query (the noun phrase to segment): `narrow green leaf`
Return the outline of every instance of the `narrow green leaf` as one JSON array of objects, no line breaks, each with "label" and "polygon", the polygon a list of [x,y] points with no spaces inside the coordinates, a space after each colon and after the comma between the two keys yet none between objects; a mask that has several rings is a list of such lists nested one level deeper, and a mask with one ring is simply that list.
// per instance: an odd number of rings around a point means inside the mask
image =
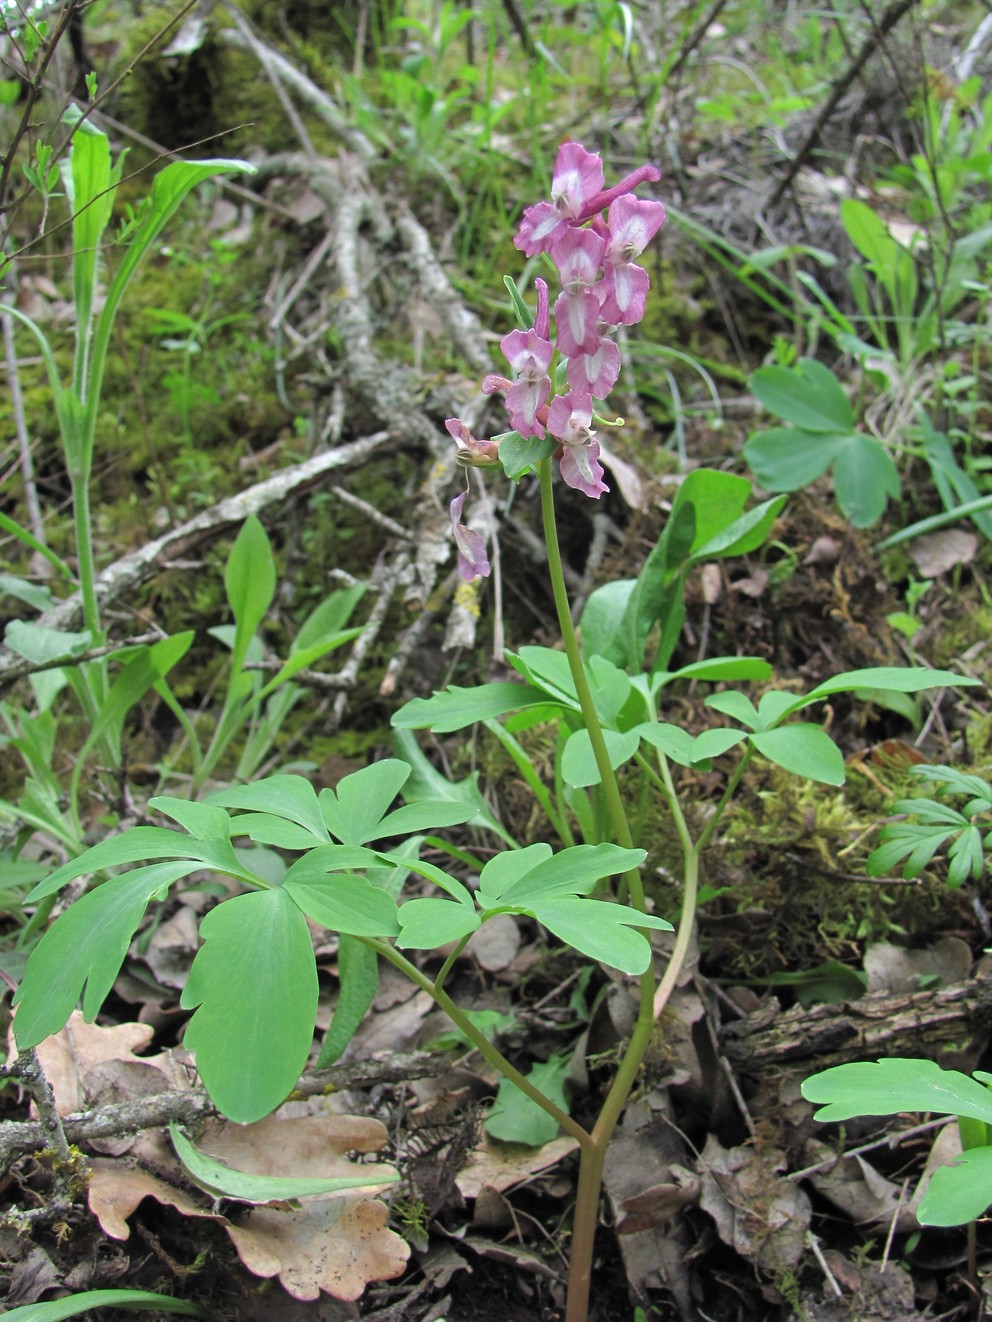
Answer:
[{"label": "narrow green leaf", "polygon": [[399,1182],[399,1173],[381,1165],[363,1168],[356,1164],[354,1176],[318,1178],[293,1176],[286,1177],[255,1174],[236,1170],[194,1145],[174,1122],[169,1125],[170,1138],[180,1162],[195,1182],[213,1196],[257,1204],[298,1199],[318,1195],[334,1194],[362,1188],[366,1189]]},{"label": "narrow green leaf", "polygon": [[254,637],[274,597],[276,581],[276,572],[269,539],[263,526],[256,516],[250,515],[245,521],[230,551],[224,573],[225,592],[235,619],[236,630],[231,659],[232,675],[240,675],[249,644]]},{"label": "narrow green leaf", "polygon": [[291,645],[291,657],[338,635],[345,630],[355,608],[367,590],[367,584],[358,583],[345,588],[334,591],[315,608],[302,624]]},{"label": "narrow green leaf", "polygon": [[5,1311],[3,1316],[16,1322],[58,1322],[79,1316],[96,1308],[127,1308],[132,1310],[164,1312],[198,1318],[208,1322],[217,1322],[218,1315],[197,1304],[146,1291],[105,1289],[80,1292],[61,1299],[19,1306]]},{"label": "narrow green leaf", "polygon": [[279,670],[258,692],[254,698],[254,702],[261,702],[275,690],[303,670],[311,666],[317,661],[360,635],[364,628],[360,626],[334,634],[305,649],[294,650],[292,654]]},{"label": "narrow green leaf", "polygon": [[60,867],[34,889],[26,899],[32,903],[54,893],[68,882],[84,875],[98,872],[109,867],[164,858],[184,858],[197,860],[202,864],[252,884],[256,881],[252,873],[240,864],[230,844],[219,840],[194,840],[185,833],[152,826],[132,827],[120,835],[102,841]]},{"label": "narrow green leaf", "polygon": [[85,743],[77,756],[76,765],[81,766],[96,743],[109,729],[119,739],[125,716],[156,683],[165,677],[175,664],[185,656],[195,637],[195,631],[187,631],[160,640],[151,646],[143,647],[129,660],[111,686],[101,705],[99,713],[89,730]]},{"label": "narrow green leaf", "polygon": [[961,1072],[942,1069],[932,1061],[915,1058],[887,1058],[873,1063],[862,1062],[837,1066],[808,1077],[801,1086],[802,1095],[809,1101],[822,1105],[813,1118],[825,1122],[841,1121],[861,1115],[894,1115],[908,1110],[966,1116],[992,1124],[992,1091]]},{"label": "narrow green leaf", "polygon": [[31,1048],[62,1029],[85,991],[83,1007],[84,1017],[92,1023],[111,990],[151,898],[181,878],[199,869],[199,861],[152,864],[112,879],[84,895],[50,926],[31,953],[15,999],[18,1008],[15,1020],[15,1034],[19,1049]]},{"label": "narrow green leaf", "polygon": [[503,282],[509,294],[516,318],[521,329],[528,330],[534,326],[534,318],[514,279],[511,275],[504,275]]},{"label": "narrow green leaf", "polygon": [[543,691],[528,684],[497,682],[469,688],[450,686],[444,691],[436,692],[428,699],[412,699],[393,715],[391,722],[394,729],[431,729],[438,733],[452,732],[506,713],[528,707],[547,705],[547,696]]},{"label": "narrow green leaf", "polygon": [[328,1068],[340,1059],[371,1006],[379,988],[379,968],[377,953],[365,942],[346,934],[340,934],[337,959],[339,990],[330,1025],[325,1033],[317,1061],[318,1069]]},{"label": "narrow green leaf", "polygon": [[674,672],[658,675],[666,684],[677,679],[696,679],[715,682],[723,681],[762,680],[769,678],[772,673],[772,668],[768,662],[756,657],[717,657],[687,665]]},{"label": "narrow green leaf", "polygon": [[790,711],[796,711],[835,693],[874,689],[905,693],[914,693],[940,687],[961,687],[978,685],[980,680],[948,671],[918,667],[869,667],[839,674],[823,682],[804,697],[797,698]]},{"label": "narrow green leaf", "polygon": [[305,1067],[313,1037],[318,991],[316,967],[307,921],[285,887],[236,896],[212,909],[200,923],[204,944],[195,957],[181,1000],[183,1008],[196,1008],[186,1032],[185,1045],[195,1053],[198,1071],[217,1108],[232,1120],[247,1124],[268,1114],[286,1098]]}]

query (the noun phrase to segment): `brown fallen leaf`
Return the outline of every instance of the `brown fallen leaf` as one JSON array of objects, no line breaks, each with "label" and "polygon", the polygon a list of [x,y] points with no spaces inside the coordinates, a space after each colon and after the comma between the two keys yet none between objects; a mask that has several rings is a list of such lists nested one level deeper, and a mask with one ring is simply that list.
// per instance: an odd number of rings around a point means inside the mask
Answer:
[{"label": "brown fallen leaf", "polygon": [[700,1206],[713,1218],[721,1239],[773,1278],[794,1268],[806,1251],[806,1233],[811,1219],[811,1206],[806,1194],[793,1183],[777,1175],[785,1165],[784,1154],[774,1149],[743,1146],[726,1149],[711,1133],[701,1156]]},{"label": "brown fallen leaf", "polygon": [[484,1187],[503,1192],[548,1169],[579,1148],[575,1138],[561,1137],[535,1149],[529,1148],[506,1147],[487,1139],[471,1153],[456,1179],[456,1187],[464,1198],[477,1198]]},{"label": "brown fallen leaf", "polygon": [[316,1300],[322,1291],[338,1299],[358,1300],[371,1280],[391,1279],[403,1273],[410,1253],[409,1244],[387,1227],[388,1209],[378,1200],[339,1198],[308,1201],[297,1210],[281,1212],[264,1207],[254,1209],[238,1223],[225,1226],[245,1266],[254,1274],[265,1277],[277,1276],[286,1291],[297,1299]]},{"label": "brown fallen leaf", "polygon": [[226,1219],[201,1207],[186,1194],[165,1181],[140,1168],[130,1168],[122,1162],[111,1158],[96,1158],[91,1161],[92,1172],[88,1189],[89,1208],[107,1235],[117,1240],[127,1240],[131,1234],[128,1220],[145,1197],[151,1197],[163,1205],[173,1207],[185,1216],[208,1219],[227,1225]]},{"label": "brown fallen leaf", "polygon": [[617,1233],[621,1235],[636,1233],[662,1226],[684,1208],[696,1203],[699,1197],[700,1185],[698,1180],[692,1179],[683,1184],[673,1183],[656,1184],[638,1194],[623,1200],[622,1205],[624,1216],[617,1226]]},{"label": "brown fallen leaf", "polygon": [[[262,1206],[242,1214],[223,1216],[207,1210],[178,1186],[185,1175],[176,1157],[162,1145],[153,1161],[157,1172],[175,1175],[176,1187],[152,1172],[120,1161],[96,1158],[89,1190],[90,1207],[109,1237],[126,1240],[130,1232],[127,1221],[144,1197],[151,1197],[189,1217],[210,1219],[221,1225],[234,1243],[243,1264],[255,1275],[278,1278],[288,1293],[301,1300],[316,1300],[322,1291],[339,1300],[358,1300],[369,1282],[401,1275],[410,1253],[409,1244],[387,1227],[388,1210],[384,1204],[365,1193],[303,1199],[294,1210],[276,1210],[284,1204]],[[260,1175],[330,1177],[367,1173],[370,1187],[393,1175],[393,1168],[380,1163],[357,1165],[345,1153],[379,1151],[388,1136],[385,1126],[373,1118],[333,1115],[273,1116],[245,1127],[217,1120],[208,1123],[198,1143],[201,1150],[238,1170]]]},{"label": "brown fallen leaf", "polygon": [[974,534],[961,529],[947,529],[918,538],[912,543],[909,553],[922,577],[926,579],[936,578],[959,565],[969,564],[974,558],[978,547],[978,537]]}]

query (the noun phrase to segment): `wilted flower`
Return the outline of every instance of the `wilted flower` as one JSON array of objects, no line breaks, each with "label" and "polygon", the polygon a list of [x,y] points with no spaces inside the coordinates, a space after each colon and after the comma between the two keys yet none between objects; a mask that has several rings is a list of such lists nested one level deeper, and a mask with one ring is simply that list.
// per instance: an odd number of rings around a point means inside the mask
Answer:
[{"label": "wilted flower", "polygon": [[458,571],[463,580],[468,582],[479,576],[486,577],[490,572],[490,564],[486,550],[485,541],[481,534],[469,528],[461,522],[462,509],[468,493],[464,491],[451,500],[449,510],[454,538],[458,554]]},{"label": "wilted flower", "polygon": [[445,428],[456,442],[457,448],[456,461],[466,467],[490,468],[499,467],[498,443],[492,440],[476,438],[471,433],[467,425],[459,419],[452,418],[445,421]]}]

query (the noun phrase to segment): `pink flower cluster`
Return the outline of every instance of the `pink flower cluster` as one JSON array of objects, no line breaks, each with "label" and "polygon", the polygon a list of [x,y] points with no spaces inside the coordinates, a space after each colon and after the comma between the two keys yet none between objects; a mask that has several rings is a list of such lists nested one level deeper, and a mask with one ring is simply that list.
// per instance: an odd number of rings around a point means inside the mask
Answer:
[{"label": "pink flower cluster", "polygon": [[[503,392],[512,429],[522,437],[556,438],[561,475],[567,485],[595,499],[606,491],[598,441],[592,427],[594,400],[607,398],[620,373],[620,354],[612,336],[618,326],[635,324],[643,318],[650,281],[647,272],[635,262],[664,222],[666,210],[661,202],[637,199],[631,194],[640,183],[660,179],[656,168],[646,164],[606,190],[601,159],[577,143],[565,143],[559,150],[553,177],[551,199],[527,208],[514,243],[528,258],[548,251],[560,277],[561,291],[554,304],[555,340],[551,340],[549,288],[544,280],[536,278],[537,312],[533,329],[512,331],[501,340],[501,348],[516,378],[488,375],[481,384],[485,393]],[[458,570],[465,581],[488,574],[490,569],[483,538],[460,523],[464,492],[452,501],[450,512],[458,554]],[[445,425],[459,448],[459,460],[469,466],[498,466],[498,441],[475,439],[461,420],[449,419]],[[566,392],[552,396],[552,366],[557,352],[565,362]]]}]

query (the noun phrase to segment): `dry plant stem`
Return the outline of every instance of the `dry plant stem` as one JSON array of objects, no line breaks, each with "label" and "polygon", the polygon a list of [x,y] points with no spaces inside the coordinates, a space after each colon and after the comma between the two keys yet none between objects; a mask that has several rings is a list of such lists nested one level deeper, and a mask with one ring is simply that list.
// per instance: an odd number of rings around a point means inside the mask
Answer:
[{"label": "dry plant stem", "polygon": [[[192,1088],[141,1096],[122,1103],[109,1104],[60,1118],[66,1140],[73,1143],[134,1133],[179,1121],[189,1124],[198,1119],[218,1114],[205,1089]],[[450,1060],[446,1053],[415,1051],[391,1053],[387,1056],[342,1064],[304,1073],[292,1095],[293,1099],[408,1082],[412,1079],[439,1076],[450,1068]],[[0,1121],[0,1176],[21,1154],[38,1151],[52,1144],[48,1131],[41,1121]],[[16,1064],[0,1070],[0,1077],[19,1077]]]},{"label": "dry plant stem", "polygon": [[0,1076],[17,1080],[32,1097],[40,1118],[40,1128],[43,1132],[46,1145],[52,1148],[61,1162],[69,1162],[71,1154],[61,1119],[57,1110],[53,1090],[41,1066],[36,1050],[32,1048],[20,1052],[13,1064],[0,1070]]},{"label": "dry plant stem", "polygon": [[36,487],[30,441],[26,423],[14,338],[13,319],[9,313],[4,313],[1,318],[3,327],[4,349],[12,412],[17,438],[25,503],[30,531],[37,541],[43,544],[47,541]]}]

